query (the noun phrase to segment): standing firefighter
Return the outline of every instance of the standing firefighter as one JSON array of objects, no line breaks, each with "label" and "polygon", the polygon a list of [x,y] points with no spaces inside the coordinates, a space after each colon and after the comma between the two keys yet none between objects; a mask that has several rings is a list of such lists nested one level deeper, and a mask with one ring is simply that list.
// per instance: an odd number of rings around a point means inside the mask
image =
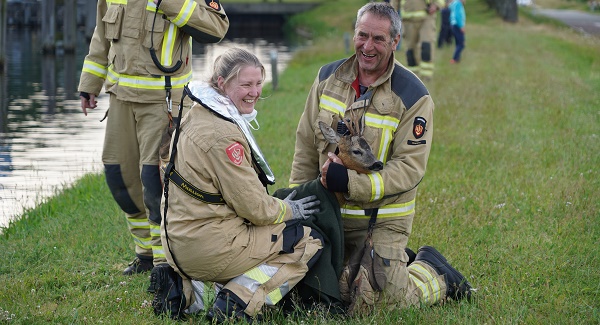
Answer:
[{"label": "standing firefighter", "polygon": [[161,0],[99,0],[97,5],[96,26],[83,67],[79,87],[83,112],[96,107],[96,98],[104,85],[106,92],[110,95],[106,131],[102,156],[107,183],[115,200],[126,215],[129,229],[134,241],[136,257],[123,273],[127,275],[149,271],[155,265],[166,262],[160,236],[161,213],[160,204],[162,193],[158,152],[162,134],[171,121],[171,102],[179,103],[184,87],[192,78],[192,39],[204,43],[217,43],[224,37],[229,27],[229,21],[218,1]]},{"label": "standing firefighter", "polygon": [[434,46],[436,43],[437,34],[436,29],[436,13],[439,9],[444,7],[444,0],[402,0],[401,9],[401,13],[404,32],[403,35],[406,46],[406,55],[407,67],[425,81],[429,80],[433,77],[434,71]]}]

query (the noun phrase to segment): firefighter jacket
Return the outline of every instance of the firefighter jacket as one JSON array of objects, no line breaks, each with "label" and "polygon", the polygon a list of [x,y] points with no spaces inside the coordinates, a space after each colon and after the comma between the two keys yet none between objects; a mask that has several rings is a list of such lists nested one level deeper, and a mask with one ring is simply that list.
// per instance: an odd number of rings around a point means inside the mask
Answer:
[{"label": "firefighter jacket", "polygon": [[[256,238],[269,238],[285,227],[282,223],[292,218],[292,208],[281,199],[269,195],[260,180],[254,166],[249,144],[242,132],[236,124],[221,117],[200,105],[195,105],[183,116],[174,164],[178,173],[199,191],[222,196],[223,203],[207,203],[194,198],[171,182],[169,186],[168,210],[161,229],[164,243],[166,227],[170,247],[183,271],[195,279],[206,281],[224,280],[215,278],[232,262],[232,256],[236,256],[241,248],[252,247],[253,254],[247,257],[261,260],[274,252],[269,252],[270,242],[264,243],[257,242]],[[209,102],[221,102],[225,105],[234,105],[227,97],[217,95],[217,99]]]},{"label": "firefighter jacket", "polygon": [[[118,100],[145,103],[165,101],[165,88],[172,87],[172,100],[178,102],[181,97],[184,85],[191,80],[192,74],[191,56],[192,52],[192,38],[201,43],[217,43],[224,37],[229,27],[229,21],[218,1],[169,0],[160,2],[158,8],[152,0],[99,0],[97,6],[96,27],[90,44],[89,53],[85,58],[78,91],[98,95],[104,84],[106,92],[116,95]],[[165,72],[159,69],[152,59],[150,52],[151,47],[155,49],[156,59],[163,67],[172,68],[181,60],[181,66],[174,71]]]},{"label": "firefighter jacket", "polygon": [[424,19],[429,16],[428,12],[428,8],[431,4],[435,4],[438,9],[444,8],[445,4],[445,0],[402,0],[400,13],[403,20],[420,20]]},{"label": "firefighter jacket", "polygon": [[[345,194],[347,201],[342,207],[345,229],[365,229],[369,219],[369,209],[379,208],[377,219],[378,224],[401,217],[410,217],[414,216],[417,187],[424,175],[432,141],[434,103],[427,90],[420,80],[411,72],[392,58],[387,72],[370,86],[366,92],[372,91],[372,99],[355,101],[358,96],[353,84],[357,79],[358,63],[355,55],[349,58],[340,60],[321,67],[309,93],[297,130],[295,151],[290,178],[291,186],[304,183],[318,177],[321,167],[327,159],[327,153],[336,151],[335,144],[328,143],[319,129],[318,122],[322,121],[335,129],[340,116],[350,117],[350,110],[363,117],[365,126],[363,135],[378,159],[384,163],[384,167],[381,171],[368,174],[359,174],[352,170],[348,170],[348,190]],[[410,233],[410,229],[395,230]]]}]

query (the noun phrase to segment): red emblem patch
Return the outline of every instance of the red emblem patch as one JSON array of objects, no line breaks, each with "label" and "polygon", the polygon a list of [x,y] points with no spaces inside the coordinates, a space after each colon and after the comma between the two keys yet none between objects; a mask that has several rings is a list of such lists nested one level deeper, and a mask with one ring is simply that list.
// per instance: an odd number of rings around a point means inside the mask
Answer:
[{"label": "red emblem patch", "polygon": [[230,161],[239,166],[242,162],[244,158],[244,149],[243,147],[240,143],[236,142],[235,143],[231,145],[226,148],[226,152]]},{"label": "red emblem patch", "polygon": [[414,121],[413,128],[413,134],[417,139],[421,138],[424,134],[426,130],[426,125],[427,121],[422,117],[416,117]]}]

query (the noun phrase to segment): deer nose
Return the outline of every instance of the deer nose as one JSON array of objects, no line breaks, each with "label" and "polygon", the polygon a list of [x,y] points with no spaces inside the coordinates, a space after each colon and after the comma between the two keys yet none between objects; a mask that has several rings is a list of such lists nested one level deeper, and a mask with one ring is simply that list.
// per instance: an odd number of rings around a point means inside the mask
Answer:
[{"label": "deer nose", "polygon": [[369,167],[369,170],[374,171],[379,171],[383,169],[383,163],[379,161],[377,161]]}]

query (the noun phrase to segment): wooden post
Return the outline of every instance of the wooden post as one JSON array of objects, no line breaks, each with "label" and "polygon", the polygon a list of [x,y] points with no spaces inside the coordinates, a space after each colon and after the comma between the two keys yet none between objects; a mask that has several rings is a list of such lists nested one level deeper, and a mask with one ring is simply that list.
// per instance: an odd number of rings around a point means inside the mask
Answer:
[{"label": "wooden post", "polygon": [[272,90],[276,90],[278,86],[278,70],[277,66],[278,54],[276,50],[271,50],[270,53],[271,68],[272,76]]},{"label": "wooden post", "polygon": [[42,52],[46,54],[54,54],[55,52],[55,0],[43,0],[42,3],[42,11],[41,9],[42,17]]},{"label": "wooden post", "polygon": [[0,75],[3,75],[6,71],[6,44],[7,12],[7,0],[0,0]]},{"label": "wooden post", "polygon": [[65,53],[74,53],[76,44],[76,32],[77,28],[76,15],[76,0],[64,0],[64,9],[63,32],[63,46]]}]

